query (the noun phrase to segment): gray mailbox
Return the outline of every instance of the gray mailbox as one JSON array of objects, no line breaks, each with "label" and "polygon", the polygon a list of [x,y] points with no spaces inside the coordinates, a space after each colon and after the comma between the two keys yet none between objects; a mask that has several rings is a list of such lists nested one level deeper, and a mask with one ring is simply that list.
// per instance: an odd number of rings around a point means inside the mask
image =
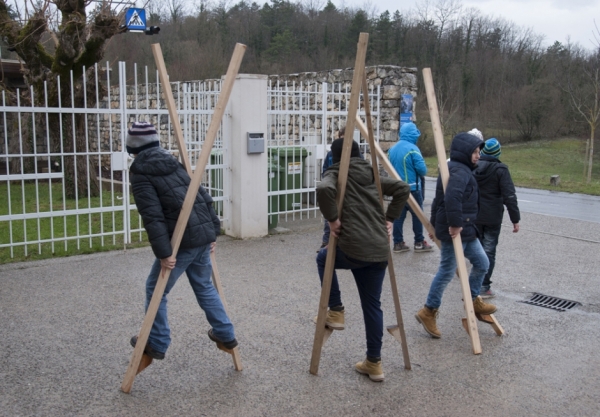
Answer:
[{"label": "gray mailbox", "polygon": [[247,132],[247,154],[265,153],[264,146],[264,133],[255,133]]}]

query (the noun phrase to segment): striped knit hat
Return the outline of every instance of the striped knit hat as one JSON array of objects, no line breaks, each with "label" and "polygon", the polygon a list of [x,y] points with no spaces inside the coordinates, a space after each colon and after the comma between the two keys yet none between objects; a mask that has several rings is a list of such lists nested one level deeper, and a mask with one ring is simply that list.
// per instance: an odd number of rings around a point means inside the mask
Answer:
[{"label": "striped knit hat", "polygon": [[129,154],[138,154],[142,151],[153,147],[157,147],[160,145],[158,133],[153,124],[143,121],[139,122],[134,122],[128,130],[126,141],[126,149]]},{"label": "striped knit hat", "polygon": [[501,154],[501,146],[499,142],[496,138],[491,138],[485,141],[485,145],[481,151],[481,155],[488,155],[497,158],[499,158]]}]

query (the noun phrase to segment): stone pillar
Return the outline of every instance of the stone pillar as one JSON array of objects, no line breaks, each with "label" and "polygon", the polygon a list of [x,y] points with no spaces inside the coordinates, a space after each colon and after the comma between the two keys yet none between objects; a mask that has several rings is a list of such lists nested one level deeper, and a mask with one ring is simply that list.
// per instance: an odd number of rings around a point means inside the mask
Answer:
[{"label": "stone pillar", "polygon": [[[226,229],[226,234],[238,238],[262,237],[268,234],[268,184],[266,132],[267,124],[267,75],[239,74],[236,79],[229,101],[228,107],[231,118],[230,175],[230,189],[231,213],[229,225]],[[247,132],[264,132],[265,141],[263,153],[253,154],[247,154]]]}]

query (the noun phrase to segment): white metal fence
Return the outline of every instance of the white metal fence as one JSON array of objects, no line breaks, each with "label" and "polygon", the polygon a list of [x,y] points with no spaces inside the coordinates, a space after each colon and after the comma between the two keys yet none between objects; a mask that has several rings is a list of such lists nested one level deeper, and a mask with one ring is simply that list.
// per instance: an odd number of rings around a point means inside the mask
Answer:
[{"label": "white metal fence", "polygon": [[[340,128],[345,125],[350,97],[350,85],[346,83],[329,83],[323,82],[301,83],[269,83],[268,92],[268,116],[267,139],[269,158],[269,218],[270,226],[276,226],[279,220],[290,220],[317,216],[316,193],[316,184],[321,178],[322,163],[331,143],[335,139]],[[374,136],[379,137],[380,93],[380,86],[372,86],[369,92],[369,101],[376,131]],[[353,136],[359,144],[364,155],[368,145],[356,131]],[[364,108],[358,114],[364,118]]]},{"label": "white metal fence", "polygon": [[[118,65],[118,83],[111,83],[111,78],[97,66],[83,74],[86,91],[82,107],[49,107],[47,87],[41,97],[37,97],[32,89],[9,96],[5,90],[0,97],[0,251],[3,257],[27,256],[49,252],[67,251],[73,244],[78,250],[107,245],[120,245],[143,240],[143,225],[130,196],[127,165],[128,159],[124,144],[127,127],[136,120],[149,120],[160,129],[162,145],[170,150],[176,148],[168,112],[161,95],[158,74],[136,66],[128,73],[123,62]],[[221,88],[220,81],[174,83],[172,87],[189,156],[194,167]],[[204,185],[214,197],[216,211],[225,222],[228,218],[227,193],[228,155],[221,128],[206,170]],[[70,83],[58,82],[58,88],[70,89],[71,101],[75,94],[72,76]]]},{"label": "white metal fence", "polygon": [[[134,66],[128,70],[121,61],[115,82],[97,66],[84,73],[86,92],[81,106],[48,106],[47,88],[39,99],[32,89],[9,96],[5,90],[0,97],[0,258],[33,256],[37,254],[66,252],[75,247],[78,251],[107,246],[113,247],[143,241],[144,229],[129,191],[128,165],[131,161],[124,150],[127,127],[134,121],[146,120],[155,124],[160,132],[162,146],[175,152],[177,147],[167,108],[161,96],[161,86],[156,72]],[[316,183],[320,180],[322,161],[331,142],[345,122],[350,96],[349,85],[321,83],[275,83],[268,86],[267,132],[269,217],[271,226],[278,221],[317,216]],[[221,80],[173,83],[171,87],[175,99],[186,146],[193,168],[198,158],[221,87]],[[230,217],[230,133],[229,118],[225,116],[213,148],[203,182],[215,201],[215,209],[226,227]],[[373,87],[368,94],[375,127],[379,126],[380,87]],[[72,98],[75,94],[72,76],[70,82],[63,85]],[[367,145],[362,141],[361,146],[364,154]],[[360,135],[353,135],[360,143]]]}]

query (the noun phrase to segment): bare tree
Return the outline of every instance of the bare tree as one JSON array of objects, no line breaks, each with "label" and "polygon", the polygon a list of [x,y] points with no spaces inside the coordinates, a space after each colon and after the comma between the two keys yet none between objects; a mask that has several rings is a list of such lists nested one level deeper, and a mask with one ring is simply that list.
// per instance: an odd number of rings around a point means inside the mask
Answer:
[{"label": "bare tree", "polygon": [[[6,0],[0,0],[0,34],[25,65],[24,76],[26,83],[34,89],[36,100],[43,101],[47,90],[47,106],[58,106],[59,101],[62,106],[83,107],[86,92],[88,105],[95,105],[95,94],[90,94],[92,86],[85,83],[84,70],[91,73],[93,66],[103,58],[106,42],[113,36],[121,31],[119,27],[124,9],[119,13],[110,1],[100,3],[89,12],[92,0],[44,0],[28,3],[20,10],[14,2],[12,9],[21,12],[17,17],[11,13],[11,7]],[[89,167],[83,157],[75,162],[75,152],[86,148],[85,137],[85,114],[80,114],[70,118],[51,113],[48,128],[54,149],[62,148],[65,154],[72,155],[65,158],[64,170],[67,195],[72,198],[79,194],[84,195],[88,188],[85,179],[89,180],[91,193],[95,196],[98,191],[97,170],[95,166]],[[56,78],[60,76],[60,85]],[[63,138],[58,134],[63,131]],[[73,82],[71,86],[71,73]]]},{"label": "bare tree", "polygon": [[584,178],[589,184],[592,176],[595,133],[600,123],[600,45],[592,54],[586,55],[586,52],[577,46],[568,44],[567,49],[570,56],[567,63],[568,67],[565,72],[566,79],[561,86],[568,96],[570,105],[585,121],[589,128],[590,135],[586,142],[586,150],[584,160]]}]

